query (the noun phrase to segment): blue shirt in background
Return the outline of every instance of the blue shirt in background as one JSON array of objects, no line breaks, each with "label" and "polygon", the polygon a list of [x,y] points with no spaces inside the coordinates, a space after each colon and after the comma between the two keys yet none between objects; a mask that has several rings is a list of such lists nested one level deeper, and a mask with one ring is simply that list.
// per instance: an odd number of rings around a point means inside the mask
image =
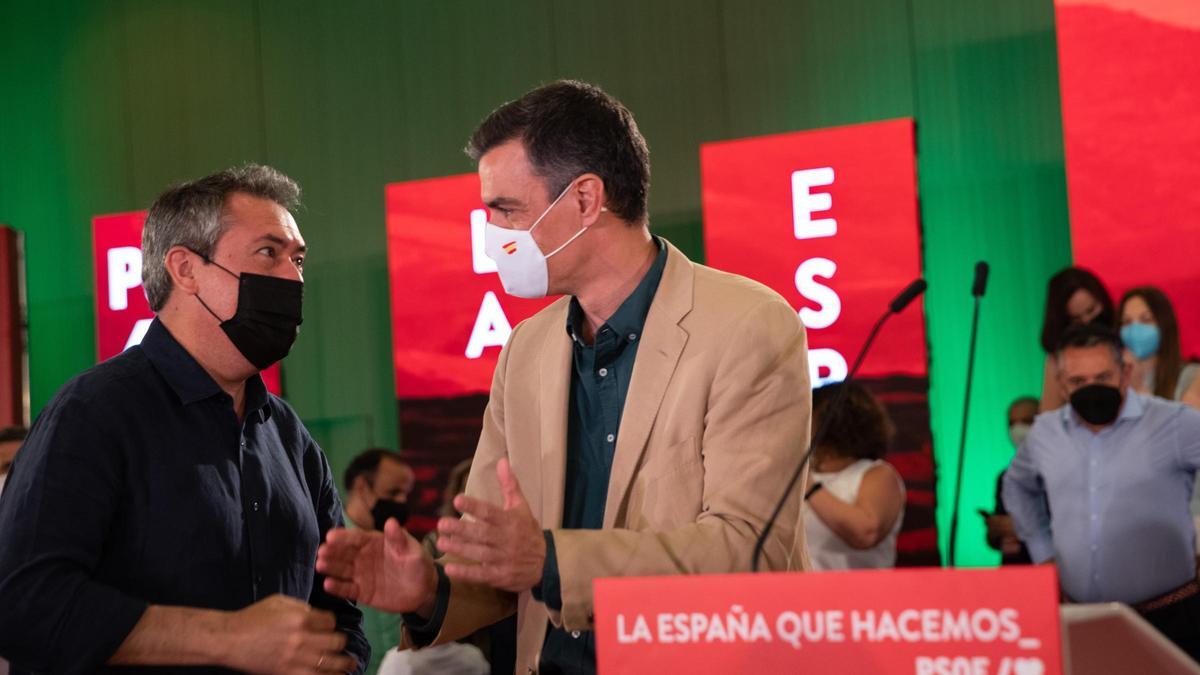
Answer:
[{"label": "blue shirt in background", "polygon": [[1160,596],[1195,579],[1195,528],[1189,509],[1196,472],[1200,465],[1200,412],[1181,404],[1129,391],[1116,422],[1094,434],[1068,405],[1040,415],[1005,475],[1003,500],[1035,564],[1055,558],[1064,592],[1072,601],[1138,603]]}]

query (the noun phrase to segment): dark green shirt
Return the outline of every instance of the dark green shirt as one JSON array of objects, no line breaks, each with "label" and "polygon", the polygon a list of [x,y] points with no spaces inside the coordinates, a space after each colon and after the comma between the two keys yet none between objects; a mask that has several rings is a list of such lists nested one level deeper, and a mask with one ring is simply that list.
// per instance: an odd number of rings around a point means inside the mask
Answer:
[{"label": "dark green shirt", "polygon": [[[655,242],[659,249],[656,259],[635,289],[596,333],[592,345],[584,342],[582,327],[586,319],[577,299],[571,299],[566,329],[573,342],[572,372],[568,413],[567,459],[565,475],[563,529],[598,529],[602,527],[611,469],[623,411],[646,318],[662,277],[667,257],[666,245],[656,237]],[[541,666],[544,673],[595,673],[594,632],[570,632],[550,626],[542,651]],[[547,554],[541,588],[535,589],[535,595],[553,609],[562,609],[560,585],[553,539],[547,531]]]}]

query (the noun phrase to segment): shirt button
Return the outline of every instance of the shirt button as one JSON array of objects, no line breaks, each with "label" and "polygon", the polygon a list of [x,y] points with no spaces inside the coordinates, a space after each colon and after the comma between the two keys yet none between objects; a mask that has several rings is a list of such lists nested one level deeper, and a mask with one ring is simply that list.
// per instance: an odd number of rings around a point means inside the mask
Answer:
[{"label": "shirt button", "polygon": [[598,372],[598,374],[602,377],[606,377],[608,373],[608,369],[606,368],[601,368]]},{"label": "shirt button", "polygon": [[577,639],[581,636],[581,632],[577,630],[571,632],[571,636],[573,639]]},{"label": "shirt button", "polygon": [[614,442],[615,438],[615,434],[608,434],[606,438],[606,440],[610,443]]},{"label": "shirt button", "polygon": [[636,340],[638,336],[636,333],[630,333],[629,336],[629,340],[632,341]]},{"label": "shirt button", "polygon": [[252,502],[252,510],[256,512],[259,511],[260,506],[259,502],[256,500]]}]

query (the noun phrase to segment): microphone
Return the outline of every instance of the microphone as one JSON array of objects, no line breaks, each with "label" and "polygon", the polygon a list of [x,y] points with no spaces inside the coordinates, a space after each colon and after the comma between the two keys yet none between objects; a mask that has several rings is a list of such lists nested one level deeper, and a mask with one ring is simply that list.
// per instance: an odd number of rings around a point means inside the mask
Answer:
[{"label": "microphone", "polygon": [[[816,447],[820,444],[827,432],[831,420],[843,403],[849,388],[842,386],[828,406],[819,426],[813,435],[809,444],[785,489],[755,543],[751,566],[752,573],[759,570],[759,563],[766,541],[788,498],[795,488]],[[899,313],[926,290],[927,284],[924,279],[918,278],[903,289],[889,304],[884,314],[877,320],[860,350],[843,384],[853,379],[884,323],[893,315]]]},{"label": "microphone", "polygon": [[955,567],[956,547],[959,518],[959,507],[965,455],[965,449],[973,376],[981,299],[985,294],[989,271],[989,264],[984,261],[978,261],[975,266],[973,283],[971,292],[974,298],[973,318],[970,336],[968,361],[966,373],[966,382],[958,459],[953,497],[948,550],[948,566]]},{"label": "microphone", "polygon": [[893,314],[899,313],[909,304],[926,290],[927,284],[924,279],[918,278],[906,287],[893,299],[889,305],[889,312]]},{"label": "microphone", "polygon": [[988,279],[989,269],[988,263],[984,261],[980,261],[976,263],[974,280],[972,288],[972,295],[977,298],[984,296]]}]

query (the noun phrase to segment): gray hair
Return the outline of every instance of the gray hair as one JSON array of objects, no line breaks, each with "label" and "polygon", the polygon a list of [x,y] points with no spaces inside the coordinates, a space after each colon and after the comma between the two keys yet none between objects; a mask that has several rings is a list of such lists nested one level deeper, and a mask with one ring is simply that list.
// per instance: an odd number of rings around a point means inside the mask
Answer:
[{"label": "gray hair", "polygon": [[299,204],[300,188],[294,180],[272,167],[254,164],[227,169],[194,181],[174,185],[160,195],[151,207],[143,228],[142,241],[142,280],[151,310],[157,313],[164,306],[173,288],[172,280],[165,266],[165,256],[172,247],[184,246],[207,258],[212,255],[225,228],[219,219],[228,195],[237,192],[272,200],[292,212]]}]

